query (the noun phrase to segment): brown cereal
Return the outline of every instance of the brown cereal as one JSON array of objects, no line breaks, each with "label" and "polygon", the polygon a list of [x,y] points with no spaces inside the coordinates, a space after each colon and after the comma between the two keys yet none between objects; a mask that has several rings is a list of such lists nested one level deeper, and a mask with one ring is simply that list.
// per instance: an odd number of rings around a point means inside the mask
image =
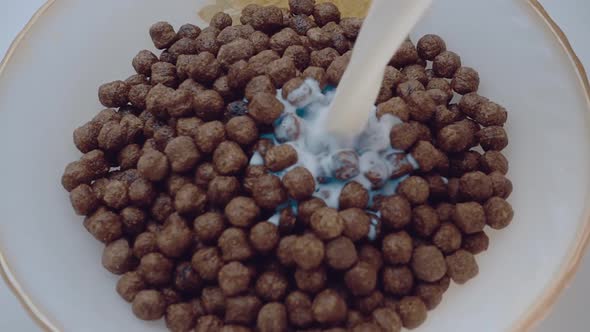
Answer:
[{"label": "brown cereal", "polygon": [[370,294],[374,290],[377,285],[377,270],[374,266],[369,263],[363,261],[359,261],[355,266],[345,273],[344,280],[348,288],[354,295],[358,296],[362,296]]},{"label": "brown cereal", "polygon": [[341,15],[339,9],[334,4],[330,3],[322,3],[314,5],[313,16],[316,22],[320,26],[324,26],[330,22],[340,23]]},{"label": "brown cereal", "polygon": [[463,237],[462,245],[462,249],[466,250],[474,255],[481,253],[487,250],[489,245],[489,238],[484,232],[474,233]]},{"label": "brown cereal", "polygon": [[99,201],[94,192],[90,186],[86,184],[82,184],[74,188],[70,193],[70,200],[73,208],[78,215],[88,215],[96,210],[99,206]]},{"label": "brown cereal", "polygon": [[133,301],[132,308],[133,312],[139,319],[146,320],[155,320],[159,319],[164,315],[166,308],[166,304],[163,296],[161,292],[154,290],[142,290],[138,292]]},{"label": "brown cereal", "polygon": [[[299,201],[309,198],[313,194],[315,190],[315,181],[312,174],[305,168],[301,167],[296,167],[285,174],[282,180],[284,186],[289,196]],[[269,156],[273,150],[272,148],[266,156]]]},{"label": "brown cereal", "polygon": [[256,10],[252,11],[251,19],[249,22],[256,30],[260,30],[264,32],[272,32],[277,30],[282,27],[284,23],[283,18],[283,13],[279,7],[273,6],[263,6],[265,7],[260,7]]},{"label": "brown cereal", "polygon": [[473,92],[476,92],[478,89],[480,81],[479,74],[473,68],[469,67],[460,67],[455,73],[451,85],[452,89],[456,92],[462,95]]},{"label": "brown cereal", "polygon": [[310,54],[308,50],[305,46],[299,45],[293,45],[288,47],[287,47],[283,55],[284,57],[291,58],[295,64],[296,68],[301,71],[305,70],[308,66],[310,61]]},{"label": "brown cereal", "polygon": [[382,248],[383,258],[387,263],[392,264],[406,264],[410,262],[412,256],[413,246],[413,242],[411,237],[404,231],[396,233],[392,233],[387,236],[383,239]]},{"label": "brown cereal", "polygon": [[508,144],[508,139],[506,131],[503,127],[496,126],[492,126],[481,129],[476,135],[482,147],[485,151],[492,150],[500,151],[504,149]]},{"label": "brown cereal", "polygon": [[410,119],[410,114],[409,109],[407,105],[403,99],[398,97],[394,97],[385,102],[381,103],[377,106],[377,117],[380,118],[386,114],[389,114],[396,117],[405,122]]},{"label": "brown cereal", "polygon": [[223,175],[228,175],[235,174],[242,170],[246,166],[248,162],[248,158],[247,157],[239,145],[233,142],[229,141],[224,141],[219,144],[215,150],[213,154],[213,163],[217,172]]},{"label": "brown cereal", "polygon": [[251,34],[255,31],[250,25],[238,25],[234,26],[228,26],[222,29],[219,29],[220,31],[216,38],[218,44],[221,45],[227,44],[239,38],[248,39]]},{"label": "brown cereal", "polygon": [[284,297],[289,286],[289,282],[285,276],[277,272],[273,271],[267,271],[260,275],[256,282],[255,289],[257,295],[261,298],[266,301],[279,301]]},{"label": "brown cereal", "polygon": [[190,294],[194,294],[201,289],[202,281],[198,273],[192,266],[190,262],[182,262],[177,265],[175,270],[174,277],[174,287],[180,291],[185,292]]},{"label": "brown cereal", "polygon": [[196,115],[200,117],[203,120],[208,121],[216,119],[222,117],[225,106],[225,103],[222,96],[218,92],[214,90],[203,90],[196,94],[196,95],[193,99],[193,107]]},{"label": "brown cereal", "polygon": [[294,291],[287,296],[285,303],[287,309],[289,322],[297,327],[306,327],[313,323],[312,302],[308,295],[300,291]]},{"label": "brown cereal", "polygon": [[202,290],[201,295],[201,300],[204,311],[209,314],[223,315],[223,314],[226,309],[226,299],[221,289],[216,287],[207,287]]},{"label": "brown cereal", "polygon": [[391,65],[397,68],[401,68],[408,65],[415,64],[418,60],[418,53],[416,48],[414,44],[410,41],[406,40],[395,53],[390,62],[390,66]]},{"label": "brown cereal", "polygon": [[199,160],[201,156],[192,138],[185,136],[180,136],[171,140],[167,145],[164,151],[168,158],[172,171],[181,173],[189,170],[193,168]]},{"label": "brown cereal", "polygon": [[338,85],[344,74],[348,65],[350,60],[349,56],[344,55],[338,57],[331,63],[326,72],[327,76],[328,82],[334,85]]},{"label": "brown cereal", "polygon": [[432,34],[428,34],[419,39],[417,46],[417,50],[418,54],[422,59],[431,61],[435,59],[438,55],[446,50],[446,44],[440,36]]},{"label": "brown cereal", "polygon": [[331,42],[331,38],[330,34],[326,32],[322,29],[318,27],[313,27],[308,29],[306,33],[306,37],[308,38],[311,45],[313,49],[320,50],[330,46]]},{"label": "brown cereal", "polygon": [[123,274],[131,269],[136,262],[133,256],[133,252],[129,245],[128,241],[124,239],[120,239],[107,245],[104,249],[102,256],[102,266],[110,272],[119,275]]},{"label": "brown cereal", "polygon": [[402,327],[401,319],[395,310],[388,308],[380,308],[373,311],[371,316],[373,320],[383,331],[388,332],[400,332]]},{"label": "brown cereal", "polygon": [[141,258],[146,255],[150,253],[158,251],[157,245],[156,234],[149,232],[145,232],[140,234],[136,238],[133,246],[133,250],[134,254],[137,258]]},{"label": "brown cereal", "polygon": [[176,332],[184,332],[189,331],[195,326],[196,322],[196,316],[192,307],[191,303],[177,303],[169,306],[166,310],[165,319],[167,328],[171,331]]},{"label": "brown cereal", "polygon": [[121,277],[117,283],[116,290],[121,297],[128,302],[132,302],[138,293],[146,288],[146,284],[141,277],[138,272],[134,271],[126,273]]},{"label": "brown cereal", "polygon": [[252,102],[255,96],[259,93],[275,94],[275,88],[270,78],[266,75],[260,75],[252,78],[245,88],[245,95],[248,100]]},{"label": "brown cereal", "polygon": [[459,250],[452,255],[446,257],[446,263],[448,267],[448,273],[452,280],[458,284],[463,284],[473,278],[479,273],[479,269],[474,257],[470,252],[463,250]]},{"label": "brown cereal", "polygon": [[248,289],[250,282],[251,277],[249,269],[240,262],[232,262],[227,264],[221,268],[218,274],[218,279],[219,285],[223,292],[225,296],[234,296],[244,292]]},{"label": "brown cereal", "polygon": [[198,166],[195,172],[195,183],[202,188],[207,188],[210,181],[214,179],[218,174],[214,167],[212,163],[205,162]]},{"label": "brown cereal", "polygon": [[341,210],[339,213],[344,223],[343,235],[356,242],[361,240],[368,236],[370,230],[371,222],[369,217],[362,209],[356,208],[350,208],[345,210]]},{"label": "brown cereal", "polygon": [[[245,60],[240,60],[230,65],[227,76],[228,84],[229,88],[237,90],[243,88],[256,74],[252,68],[248,64]],[[229,95],[232,93],[229,91],[224,94]]]},{"label": "brown cereal", "polygon": [[367,207],[369,199],[369,193],[367,189],[356,181],[351,181],[344,186],[340,194],[339,199],[339,205],[340,209],[356,208],[363,209]]},{"label": "brown cereal", "polygon": [[422,204],[426,202],[429,196],[429,186],[427,181],[420,177],[416,176],[411,176],[405,180],[399,185],[398,189],[398,193],[404,196],[409,201],[413,204]]},{"label": "brown cereal", "polygon": [[314,11],[315,1],[316,0],[289,0],[289,7],[291,12],[296,15],[300,14],[307,15],[312,15]]},{"label": "brown cereal", "polygon": [[495,151],[488,151],[480,158],[481,164],[481,170],[489,174],[489,173],[498,172],[504,175],[508,173],[509,163],[507,159],[501,152]]},{"label": "brown cereal", "polygon": [[263,50],[254,56],[250,58],[248,62],[250,67],[256,75],[265,75],[266,71],[266,66],[272,62],[276,60],[280,59],[280,57],[275,51],[269,50]]},{"label": "brown cereal", "polygon": [[344,222],[342,218],[336,210],[331,208],[326,207],[318,210],[312,215],[310,224],[312,229],[318,237],[324,240],[328,240],[333,239],[341,235],[344,229]]},{"label": "brown cereal", "polygon": [[438,248],[434,246],[420,246],[415,249],[412,257],[411,266],[414,273],[417,278],[428,282],[434,282],[439,280],[444,276],[447,271],[447,267],[444,260],[444,256]]},{"label": "brown cereal", "polygon": [[439,131],[437,137],[439,144],[439,148],[447,152],[460,152],[465,150],[469,148],[474,137],[474,132],[467,126],[463,123],[457,122],[446,126]]},{"label": "brown cereal", "polygon": [[409,80],[416,80],[423,84],[425,86],[427,85],[429,81],[426,73],[426,69],[421,65],[417,64],[413,65],[406,66],[402,69],[401,73]]},{"label": "brown cereal", "polygon": [[436,105],[434,101],[425,91],[418,90],[411,93],[406,99],[407,105],[408,105],[411,118],[417,121],[424,122],[430,120],[434,114],[436,110]]},{"label": "brown cereal", "polygon": [[479,106],[476,112],[473,116],[474,120],[483,126],[502,126],[507,120],[507,112],[505,108],[498,104],[490,101],[483,101]]},{"label": "brown cereal", "polygon": [[454,224],[450,223],[443,223],[438,230],[434,235],[432,239],[434,245],[436,245],[443,253],[448,254],[453,252],[461,248],[462,242],[462,236],[460,231]]},{"label": "brown cereal", "polygon": [[284,105],[276,98],[274,94],[263,92],[255,94],[251,101],[249,105],[250,114],[257,122],[270,125],[280,116],[284,109]]},{"label": "brown cereal", "polygon": [[260,310],[257,317],[257,330],[261,332],[279,332],[287,330],[287,311],[284,304],[276,302],[265,304]]},{"label": "brown cereal", "polygon": [[425,92],[425,87],[419,81],[415,80],[408,80],[399,84],[395,90],[398,97],[405,98],[403,99],[408,98],[411,94],[417,91],[421,91]]},{"label": "brown cereal", "polygon": [[513,188],[511,181],[499,172],[492,172],[489,176],[492,181],[493,191],[494,189],[494,195],[505,199],[509,197],[512,192]]},{"label": "brown cereal", "polygon": [[479,172],[473,172],[467,173],[460,178],[459,187],[459,191],[462,196],[469,200],[480,201],[485,201],[493,195],[493,185],[490,177],[483,173],[478,171]]},{"label": "brown cereal", "polygon": [[199,275],[202,279],[208,281],[216,279],[219,271],[223,265],[219,250],[214,247],[206,247],[196,251],[192,257],[191,263],[193,268]]},{"label": "brown cereal", "polygon": [[252,195],[258,206],[264,209],[273,209],[287,200],[287,195],[282,185],[280,178],[271,174],[266,174],[257,178],[253,186]]},{"label": "brown cereal", "polygon": [[162,222],[166,220],[174,211],[173,201],[170,196],[162,193],[156,197],[150,210],[152,217],[158,221]]},{"label": "brown cereal", "polygon": [[248,325],[255,321],[262,305],[261,301],[255,296],[248,295],[246,296],[242,296],[230,298],[227,299],[226,302],[225,323],[232,323]]},{"label": "brown cereal", "polygon": [[174,87],[178,85],[178,78],[176,72],[176,66],[170,63],[161,61],[153,64],[151,70],[151,81],[152,85],[162,84],[168,87]]},{"label": "brown cereal", "polygon": [[197,217],[194,221],[194,230],[196,235],[199,240],[206,243],[213,242],[217,241],[217,240],[223,231],[225,227],[225,221],[222,215],[218,213],[214,212],[208,212]]},{"label": "brown cereal", "polygon": [[289,57],[284,57],[273,61],[267,64],[265,68],[265,73],[270,77],[276,88],[280,88],[288,81],[293,78],[297,76],[297,69],[293,60]]},{"label": "brown cereal", "polygon": [[342,18],[340,22],[340,26],[342,27],[344,35],[348,38],[352,40],[356,39],[360,31],[361,27],[363,23],[363,19],[361,18],[352,17],[348,17],[346,18]]},{"label": "brown cereal", "polygon": [[192,24],[183,24],[179,29],[177,33],[178,37],[181,38],[189,38],[196,39],[201,32],[201,30],[199,27]]},{"label": "brown cereal", "polygon": [[158,286],[165,285],[171,280],[172,276],[173,263],[168,259],[159,253],[149,253],[142,257],[138,269],[138,271],[146,282],[151,285]]},{"label": "brown cereal", "polygon": [[101,103],[102,104],[107,107],[119,107],[127,105],[129,91],[131,87],[130,85],[124,82],[119,80],[104,84],[100,86],[98,95]]},{"label": "brown cereal", "polygon": [[264,158],[265,162],[265,166],[270,170],[274,172],[280,171],[285,169],[293,165],[297,162],[297,152],[291,145],[287,144],[284,144],[275,146],[269,149]]},{"label": "brown cereal", "polygon": [[477,233],[482,231],[485,226],[486,222],[486,217],[484,208],[479,203],[473,202],[469,202],[465,203],[460,203],[456,205],[453,215],[453,220],[457,227],[459,227],[463,233],[468,234],[472,234]]},{"label": "brown cereal", "polygon": [[306,201],[300,202],[298,206],[297,216],[300,222],[302,222],[305,226],[310,224],[312,215],[318,210],[324,207],[326,207],[326,203],[322,199],[314,197]]},{"label": "brown cereal", "polygon": [[269,45],[271,49],[279,54],[283,54],[289,46],[297,45],[301,45],[301,40],[298,34],[293,29],[289,28],[285,28],[275,34],[270,38]]},{"label": "brown cereal", "polygon": [[223,207],[232,199],[239,193],[240,187],[240,183],[236,177],[228,176],[216,176],[209,182],[207,192],[207,202],[215,206]]},{"label": "brown cereal", "polygon": [[208,316],[203,316],[198,319],[195,328],[195,332],[199,332],[220,331],[223,327],[223,321],[220,320],[217,316],[211,315],[206,315]]},{"label": "brown cereal", "polygon": [[[330,65],[336,58],[340,56],[340,53],[336,50],[332,48],[328,47],[329,48],[324,48],[320,50],[312,51],[310,55],[310,65],[315,67],[319,67],[327,69]],[[308,34],[309,36],[309,31]]]},{"label": "brown cereal", "polygon": [[247,234],[243,230],[236,228],[227,228],[221,235],[218,240],[218,245],[221,250],[224,261],[242,261],[246,260],[250,258],[254,255],[254,252],[250,244],[249,245]]},{"label": "brown cereal", "polygon": [[345,270],[349,268],[356,263],[358,258],[355,246],[353,242],[349,238],[345,237],[339,237],[333,240],[332,240],[326,244],[325,253],[325,258],[327,265],[336,270]]},{"label": "brown cereal", "polygon": [[176,33],[171,25],[167,22],[158,22],[150,26],[149,33],[154,44],[156,48],[160,49],[164,49],[169,47],[173,44],[177,37]]},{"label": "brown cereal", "polygon": [[270,38],[264,33],[259,31],[255,31],[249,35],[248,38],[253,44],[255,51],[257,54],[269,48]]},{"label": "brown cereal", "polygon": [[201,52],[209,52],[215,55],[218,53],[220,47],[217,42],[216,38],[220,31],[214,27],[210,27],[203,30],[196,39],[198,51]]},{"label": "brown cereal", "polygon": [[231,200],[226,206],[224,211],[227,218],[230,224],[237,227],[248,227],[252,225],[256,220],[260,214],[260,209],[252,198],[246,197],[236,197]]},{"label": "brown cereal", "polygon": [[448,78],[452,78],[461,66],[461,60],[459,56],[455,53],[450,51],[444,51],[436,56],[433,61],[433,69],[435,74],[440,77]]},{"label": "brown cereal", "polygon": [[138,161],[137,168],[141,175],[147,179],[151,181],[159,181],[164,179],[164,177],[168,175],[169,167],[167,156],[162,153],[158,151],[152,150],[143,154]]},{"label": "brown cereal", "polygon": [[407,295],[411,292],[414,285],[414,276],[411,270],[406,266],[400,267],[386,267],[383,271],[382,277],[383,281],[383,287],[386,292],[392,295],[399,296]]},{"label": "brown cereal", "polygon": [[151,66],[158,61],[157,56],[148,50],[142,50],[134,57],[132,61],[132,65],[137,73],[149,76],[151,75]]},{"label": "brown cereal", "polygon": [[302,269],[308,270],[316,268],[322,263],[325,254],[325,250],[323,242],[313,234],[307,234],[297,238],[292,245],[292,253],[294,262]]},{"label": "brown cereal", "polygon": [[387,300],[384,296],[379,290],[375,290],[368,295],[363,297],[359,297],[355,299],[354,304],[357,309],[363,314],[367,315],[379,307],[385,305]]},{"label": "brown cereal", "polygon": [[348,309],[345,300],[335,291],[330,289],[327,289],[317,295],[314,299],[312,305],[312,310],[315,320],[323,324],[335,324],[345,321]]},{"label": "brown cereal", "polygon": [[511,222],[514,216],[513,210],[510,204],[503,199],[499,197],[492,197],[484,204],[484,208],[486,215],[486,221],[488,225],[494,229],[502,229],[507,227]]},{"label": "brown cereal", "polygon": [[173,214],[168,219],[161,231],[157,235],[157,245],[162,253],[169,257],[178,257],[185,253],[186,251],[193,242],[193,234],[190,228],[186,225],[186,221],[177,214]]},{"label": "brown cereal", "polygon": [[212,17],[210,22],[210,26],[214,27],[220,30],[222,30],[227,27],[231,26],[233,24],[231,16],[223,12],[218,12]]},{"label": "brown cereal", "polygon": [[100,208],[84,220],[84,226],[88,231],[91,234],[99,241],[105,243],[109,243],[118,239],[122,236],[123,228],[121,218],[116,214],[103,208]]},{"label": "brown cereal", "polygon": [[227,68],[234,63],[240,60],[247,60],[253,56],[255,52],[254,45],[250,40],[242,38],[238,38],[231,42],[220,47],[217,59],[222,66],[222,67]]},{"label": "brown cereal", "polygon": [[413,296],[409,296],[401,299],[398,305],[399,308],[398,311],[404,327],[408,329],[413,329],[419,326],[426,320],[427,316],[427,308],[423,301],[418,297]]}]

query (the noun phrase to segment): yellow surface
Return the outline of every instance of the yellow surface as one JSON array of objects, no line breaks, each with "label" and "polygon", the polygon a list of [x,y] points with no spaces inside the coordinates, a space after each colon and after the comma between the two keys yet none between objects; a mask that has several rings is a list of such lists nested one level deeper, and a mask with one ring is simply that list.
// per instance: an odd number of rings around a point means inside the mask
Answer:
[{"label": "yellow surface", "polygon": [[[199,16],[208,22],[215,13],[222,11],[231,15],[234,19],[234,23],[239,22],[239,17],[242,9],[249,4],[255,3],[261,5],[274,5],[283,8],[288,8],[288,0],[211,0],[212,4],[206,6],[199,11]],[[371,0],[318,0],[317,3],[327,2],[331,2],[337,5],[342,13],[342,17],[362,17],[366,16]]]}]

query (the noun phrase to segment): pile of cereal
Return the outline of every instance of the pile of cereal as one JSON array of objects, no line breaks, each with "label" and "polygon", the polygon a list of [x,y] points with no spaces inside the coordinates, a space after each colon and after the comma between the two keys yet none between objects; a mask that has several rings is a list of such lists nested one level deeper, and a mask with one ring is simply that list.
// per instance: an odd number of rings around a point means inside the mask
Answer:
[{"label": "pile of cereal", "polygon": [[164,316],[170,331],[387,331],[416,328],[424,322],[428,312],[439,304],[451,281],[461,285],[479,274],[474,255],[487,250],[489,240],[483,228],[504,229],[514,216],[507,199],[513,188],[506,176],[509,163],[501,151],[508,145],[505,108],[478,94],[479,74],[463,64],[438,35],[423,36],[415,46],[409,39],[393,56],[384,77],[372,123],[379,129],[386,123],[385,143],[372,150],[363,149],[363,136],[355,148],[324,156],[330,161],[327,167],[313,158],[302,155],[297,144],[306,140],[305,125],[317,104],[327,105],[348,63],[363,19],[342,17],[337,7],[330,3],[315,4],[315,0],[289,0],[290,10],[269,6],[250,5],[243,9],[240,26],[227,14],[217,13],[205,30],[189,23],[176,30],[166,22],[155,23],[149,31],[159,56],[146,49],[138,53],[131,63],[138,74],[100,86],[99,99],[106,108],[74,132],[74,143],[84,156],[66,166],[62,181],[76,213],[85,217],[84,227],[105,246],[102,263],[107,270],[121,276],[115,289],[141,320],[157,320]]}]

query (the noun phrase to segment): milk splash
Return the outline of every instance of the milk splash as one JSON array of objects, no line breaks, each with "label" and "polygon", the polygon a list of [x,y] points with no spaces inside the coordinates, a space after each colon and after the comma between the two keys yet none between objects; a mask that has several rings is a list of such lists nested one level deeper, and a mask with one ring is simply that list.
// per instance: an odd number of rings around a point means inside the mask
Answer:
[{"label": "milk splash", "polygon": [[[300,166],[308,169],[316,181],[316,189],[313,196],[323,199],[329,207],[338,209],[340,192],[347,183],[355,181],[367,188],[370,194],[370,204],[377,195],[390,195],[395,194],[398,184],[405,179],[408,175],[396,176],[402,167],[416,169],[417,164],[412,156],[402,151],[391,148],[389,135],[393,126],[403,122],[397,117],[387,114],[378,119],[376,113],[376,106],[372,107],[366,126],[360,135],[344,140],[329,134],[325,129],[328,122],[334,120],[329,117],[329,108],[335,94],[334,88],[330,87],[322,91],[317,81],[307,78],[301,86],[290,93],[285,99],[282,95],[282,90],[277,90],[277,97],[285,106],[284,112],[274,124],[274,133],[262,135],[276,144],[290,144],[298,153],[298,162],[289,168],[274,174],[280,177],[293,168]],[[260,153],[255,153],[250,160],[250,165],[263,165],[264,161]],[[376,234],[377,221],[373,221],[370,235]],[[278,213],[268,221],[278,225],[279,219]],[[290,204],[296,212],[293,201],[278,209],[278,211]]]}]

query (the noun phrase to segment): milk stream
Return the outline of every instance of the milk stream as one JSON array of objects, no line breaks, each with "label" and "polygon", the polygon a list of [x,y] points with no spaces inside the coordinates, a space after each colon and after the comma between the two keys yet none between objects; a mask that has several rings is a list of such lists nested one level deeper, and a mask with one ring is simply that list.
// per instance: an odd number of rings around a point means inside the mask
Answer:
[{"label": "milk stream", "polygon": [[[350,62],[337,90],[330,88],[323,91],[315,80],[309,79],[283,99],[281,89],[277,93],[277,97],[285,106],[284,114],[274,123],[274,133],[265,136],[276,144],[289,144],[298,152],[298,162],[288,169],[274,174],[280,177],[293,168],[300,166],[307,168],[317,181],[314,196],[323,199],[329,207],[338,209],[340,192],[347,183],[355,180],[370,191],[370,206],[377,195],[395,195],[397,187],[407,176],[392,178],[393,174],[406,163],[417,169],[419,165],[410,154],[391,148],[389,135],[392,127],[402,122],[398,118],[387,114],[378,119],[374,103],[380,89],[385,68],[393,55],[433,0],[375,0],[358,36]],[[280,220],[279,211],[290,206],[296,214],[296,202],[290,201],[277,208],[277,212],[268,221],[278,226]],[[379,225],[379,214],[372,215],[369,239],[375,239]],[[250,165],[264,165],[264,159],[256,152],[250,160]]]},{"label": "milk stream", "polygon": [[327,116],[330,120],[326,122],[326,129],[333,135],[345,140],[352,136],[360,134],[365,127],[373,105],[380,89],[385,68],[390,61],[392,56],[430,5],[433,0],[374,0],[357,39],[349,65],[338,87],[337,93]]}]

